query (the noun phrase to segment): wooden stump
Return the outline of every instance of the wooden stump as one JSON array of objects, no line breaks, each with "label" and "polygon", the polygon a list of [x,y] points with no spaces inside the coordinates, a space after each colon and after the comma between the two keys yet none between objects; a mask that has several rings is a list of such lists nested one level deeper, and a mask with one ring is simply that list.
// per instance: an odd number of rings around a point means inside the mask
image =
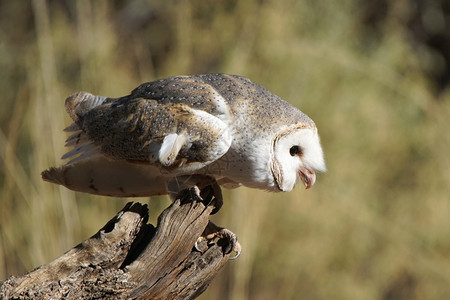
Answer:
[{"label": "wooden stump", "polygon": [[214,208],[211,204],[206,205],[191,191],[187,191],[159,216],[157,228],[148,223],[148,210],[147,205],[129,202],[122,210],[94,235],[53,261],[19,277],[12,276],[0,285],[0,299],[90,299],[97,298],[120,299],[193,299],[199,296],[209,285],[216,274],[229,258],[229,254],[224,254],[228,241],[219,241],[202,245],[205,251],[201,253],[193,248],[195,243],[209,222],[209,215]]}]

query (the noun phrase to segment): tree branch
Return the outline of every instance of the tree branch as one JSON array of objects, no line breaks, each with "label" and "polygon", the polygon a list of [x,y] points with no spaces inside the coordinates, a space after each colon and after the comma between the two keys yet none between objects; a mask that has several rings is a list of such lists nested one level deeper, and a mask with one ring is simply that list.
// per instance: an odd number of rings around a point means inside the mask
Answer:
[{"label": "tree branch", "polygon": [[10,277],[0,285],[0,298],[41,299],[76,299],[95,298],[126,299],[130,298],[143,299],[193,299],[199,296],[209,285],[217,273],[229,258],[229,254],[224,254],[228,241],[204,244],[205,251],[201,254],[192,247],[205,229],[209,221],[209,215],[214,208],[212,204],[205,205],[192,190],[185,190],[176,201],[159,216],[157,228],[148,223],[148,210],[147,205],[129,202],[122,210],[94,235],[50,263],[42,266],[20,277]]}]

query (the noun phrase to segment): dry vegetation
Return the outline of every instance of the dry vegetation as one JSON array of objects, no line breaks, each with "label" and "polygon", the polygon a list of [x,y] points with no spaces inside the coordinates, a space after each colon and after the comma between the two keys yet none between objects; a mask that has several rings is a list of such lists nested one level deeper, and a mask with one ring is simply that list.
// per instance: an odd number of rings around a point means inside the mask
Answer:
[{"label": "dry vegetation", "polygon": [[[140,83],[172,75],[215,72],[242,74],[261,84],[307,113],[316,121],[321,134],[329,171],[319,176],[315,187],[307,192],[300,187],[288,194],[272,194],[243,188],[225,192],[225,204],[217,219],[238,235],[244,250],[238,261],[229,263],[201,299],[442,299],[450,297],[450,90],[436,84],[429,75],[443,66],[443,58],[424,44],[414,42],[405,22],[413,12],[412,1],[400,0],[383,9],[383,22],[374,22],[361,6],[363,1],[302,0],[232,1],[55,1],[33,0],[0,2],[0,203],[0,280],[50,261],[92,234],[122,207],[128,199],[110,199],[77,193],[40,181],[40,171],[51,165],[60,164],[65,136],[61,129],[70,123],[63,106],[65,97],[78,90],[109,96],[125,95]],[[164,196],[149,201],[154,219],[169,202]],[[428,23],[439,29],[439,17],[434,9]]]}]

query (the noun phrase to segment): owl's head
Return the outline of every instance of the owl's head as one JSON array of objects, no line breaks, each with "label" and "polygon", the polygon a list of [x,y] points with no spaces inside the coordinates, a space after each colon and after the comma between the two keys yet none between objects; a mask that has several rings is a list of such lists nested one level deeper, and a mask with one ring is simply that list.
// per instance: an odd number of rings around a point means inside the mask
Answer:
[{"label": "owl's head", "polygon": [[327,170],[326,169],[323,152],[320,143],[319,135],[315,126],[309,126],[305,127],[300,125],[294,125],[280,131],[273,140],[273,148],[271,163],[271,170],[277,186],[280,191],[291,191],[300,179],[307,189],[314,185],[316,178],[315,170],[323,172]]}]

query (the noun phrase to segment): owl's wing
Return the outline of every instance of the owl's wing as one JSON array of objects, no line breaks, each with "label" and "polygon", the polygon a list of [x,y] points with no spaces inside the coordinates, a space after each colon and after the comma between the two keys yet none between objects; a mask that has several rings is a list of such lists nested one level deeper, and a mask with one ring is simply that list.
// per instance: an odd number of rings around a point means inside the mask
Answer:
[{"label": "owl's wing", "polygon": [[[75,122],[65,130],[75,132],[68,138],[66,146],[73,147],[63,158],[73,158],[69,164],[99,153],[103,154],[113,159],[125,160],[132,163],[152,164],[170,173],[181,173],[192,172],[201,168],[223,156],[228,150],[231,144],[232,138],[228,125],[220,118],[209,112],[199,107],[195,108],[188,102],[148,99],[136,95],[132,95],[116,99],[101,97],[82,92],[73,95],[66,100],[66,109]],[[206,101],[211,105],[211,101]]]}]

